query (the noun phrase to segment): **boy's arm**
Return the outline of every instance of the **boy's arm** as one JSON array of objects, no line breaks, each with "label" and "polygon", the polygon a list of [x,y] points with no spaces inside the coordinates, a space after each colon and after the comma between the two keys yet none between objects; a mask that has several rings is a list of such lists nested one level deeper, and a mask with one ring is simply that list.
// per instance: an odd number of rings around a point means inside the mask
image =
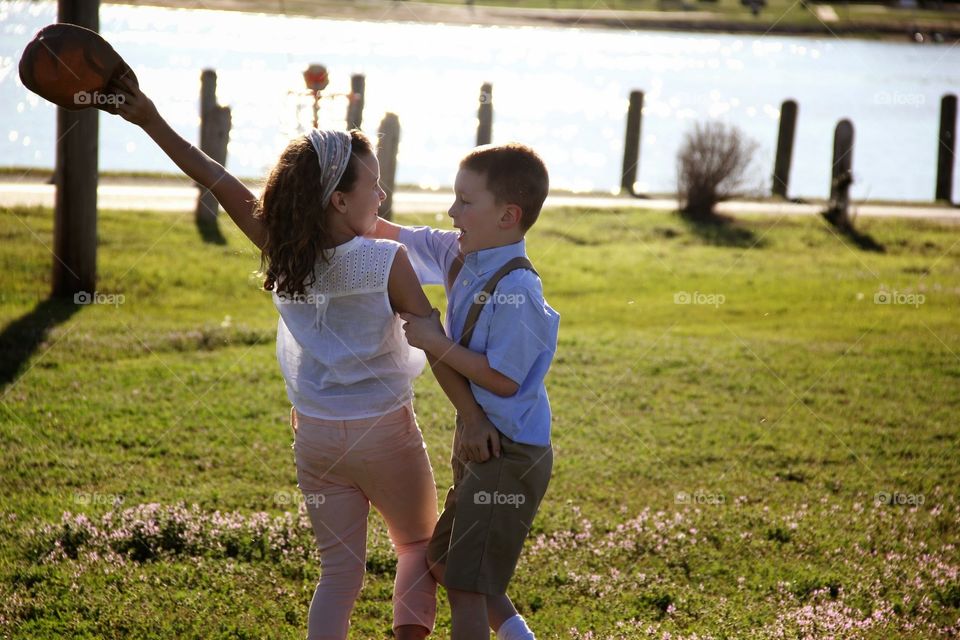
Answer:
[{"label": "boy's arm", "polygon": [[222,166],[178,135],[162,117],[151,100],[133,83],[124,78],[119,89],[125,100],[118,106],[118,113],[125,119],[141,127],[185,174],[204,187],[211,191],[239,228],[259,249],[264,246],[266,239],[266,227],[254,215],[257,200],[256,196]]},{"label": "boy's arm", "polygon": [[507,376],[491,367],[488,358],[483,354],[477,353],[450,340],[443,332],[438,313],[434,312],[429,318],[410,314],[400,314],[407,323],[404,327],[409,343],[422,349],[439,361],[448,365],[474,383],[501,397],[511,397],[519,390],[519,384]]},{"label": "boy's arm", "polygon": [[395,241],[399,241],[400,232],[404,227],[386,220],[378,216],[377,221],[372,232],[368,234],[371,237]]},{"label": "boy's arm", "polygon": [[445,231],[423,226],[403,226],[378,218],[377,223],[367,235],[372,237],[400,242],[406,247],[409,259],[421,284],[445,284],[450,266],[459,254],[459,248],[457,242],[457,233],[453,231]]},{"label": "boy's arm", "polygon": [[[427,357],[436,379],[464,422],[464,436],[461,442],[463,452],[453,452],[468,460],[483,462],[492,455],[499,457],[500,453],[499,433],[475,399],[466,379],[449,366],[427,352]],[[404,249],[400,247],[397,253],[388,279],[388,293],[392,307],[404,317],[429,317],[437,311],[433,310],[421,287]]]}]

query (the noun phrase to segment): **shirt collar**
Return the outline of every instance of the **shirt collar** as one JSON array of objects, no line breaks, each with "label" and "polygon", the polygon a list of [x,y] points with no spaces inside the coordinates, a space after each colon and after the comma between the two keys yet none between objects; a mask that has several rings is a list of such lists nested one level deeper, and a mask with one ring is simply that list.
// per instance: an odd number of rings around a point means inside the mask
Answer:
[{"label": "shirt collar", "polygon": [[481,250],[466,255],[464,261],[463,272],[474,276],[481,277],[499,268],[514,257],[526,257],[525,240],[521,240],[515,243]]},{"label": "shirt collar", "polygon": [[346,242],[335,246],[335,247],[321,250],[328,260],[337,257],[341,256],[352,251],[361,245],[365,239],[364,236],[357,235]]}]

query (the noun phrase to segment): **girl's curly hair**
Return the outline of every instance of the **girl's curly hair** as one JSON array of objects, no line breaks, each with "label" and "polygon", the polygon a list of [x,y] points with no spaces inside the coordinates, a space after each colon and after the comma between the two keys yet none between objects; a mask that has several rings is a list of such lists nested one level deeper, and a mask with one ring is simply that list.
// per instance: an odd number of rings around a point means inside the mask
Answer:
[{"label": "girl's curly hair", "polygon": [[[264,275],[264,289],[285,296],[296,296],[304,294],[306,288],[315,282],[315,268],[318,259],[328,262],[330,258],[324,250],[332,247],[328,212],[321,207],[321,170],[315,150],[306,136],[300,136],[290,142],[269,174],[256,208],[255,216],[265,224],[267,233],[261,256],[261,271]],[[336,187],[337,191],[348,192],[353,188],[358,176],[357,155],[374,153],[371,141],[359,130],[351,130],[351,155],[344,174]]]}]

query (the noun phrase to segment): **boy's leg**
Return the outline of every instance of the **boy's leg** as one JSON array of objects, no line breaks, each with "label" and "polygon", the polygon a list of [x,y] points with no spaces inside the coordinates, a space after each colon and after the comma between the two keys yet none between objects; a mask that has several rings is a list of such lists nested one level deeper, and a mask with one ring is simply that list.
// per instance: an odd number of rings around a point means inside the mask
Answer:
[{"label": "boy's leg", "polygon": [[505,594],[499,595],[487,595],[487,611],[489,627],[495,632],[498,631],[503,623],[514,616],[519,615],[517,611],[509,597]]},{"label": "boy's leg", "polygon": [[[506,626],[518,627],[529,634],[516,636],[523,638],[534,638],[532,633],[506,593],[501,595],[485,595],[485,603],[488,628],[497,634],[498,640],[502,640],[509,636],[503,635],[500,632],[508,621],[513,621]],[[448,600],[450,601],[454,619],[472,620],[474,615],[478,615],[474,610],[475,605],[459,595],[469,593],[448,589]],[[434,564],[430,569],[438,583],[442,584],[443,574],[445,570],[445,564]]]},{"label": "boy's leg", "polygon": [[[448,517],[446,519],[441,516],[441,520],[436,525],[434,536],[431,540],[431,551],[428,551],[428,562],[429,568],[437,583],[444,584],[446,549],[449,544],[449,538],[452,528],[452,521],[449,517],[451,513],[445,511]],[[487,620],[490,628],[495,632],[499,631],[503,623],[519,614],[509,597],[504,595],[487,595],[486,602]]]},{"label": "boy's leg", "polygon": [[[525,541],[548,485],[552,467],[552,448],[516,443],[501,434],[501,456],[482,463],[468,462],[463,478],[456,488],[453,508],[456,517],[450,518],[445,558],[438,558],[432,554],[431,560],[445,561],[444,583],[446,587],[492,595],[505,594]],[[438,532],[447,519],[447,508],[439,521],[431,547],[432,552]]]},{"label": "boy's leg", "polygon": [[[525,445],[501,436],[502,458],[464,465],[456,455],[461,426],[458,415],[452,458],[455,486],[448,491],[444,507],[428,549],[428,563],[436,580],[447,588],[454,622],[462,622],[463,633],[473,633],[479,611],[475,594],[485,589],[483,608],[487,625],[495,631],[506,631],[509,638],[534,638],[525,622],[504,592],[535,514],[546,491],[552,469],[552,448]],[[488,555],[502,555],[507,559],[505,564],[492,567],[476,560]],[[502,499],[515,509],[507,515],[492,513],[490,508],[502,506]],[[448,583],[447,560],[453,554],[453,585]],[[508,530],[512,533],[505,536],[497,535]],[[499,583],[504,589],[496,590]]]},{"label": "boy's leg", "polygon": [[489,631],[486,606],[486,594],[471,592],[448,588],[447,593],[451,608],[451,640],[489,640]]},{"label": "boy's leg", "polygon": [[450,546],[456,506],[457,487],[462,481],[465,470],[465,463],[458,455],[460,439],[463,427],[463,422],[457,413],[450,459],[453,479],[453,486],[449,487],[444,502],[443,509],[434,527],[427,551],[427,560],[429,568],[437,583],[446,586],[444,580],[447,554]]},{"label": "boy's leg", "polygon": [[[427,551],[427,561],[430,572],[439,584],[445,585],[446,559],[450,546],[456,508],[457,485],[462,481],[465,466],[456,454],[458,448],[457,444],[461,423],[458,416],[451,461],[455,486],[449,488],[440,517],[435,526]],[[448,599],[451,609],[451,640],[489,640],[489,632],[486,608],[486,597],[482,594],[447,588]]]},{"label": "boy's leg", "polygon": [[[484,639],[489,633],[489,627],[507,632],[509,638],[533,638],[532,634],[505,593],[526,537],[548,484],[552,466],[552,451],[550,447],[539,447],[517,443],[501,436],[501,456],[482,463],[468,463],[455,489],[450,492],[430,546],[429,560],[439,581],[446,586],[450,599],[453,620],[465,638],[473,638],[480,611],[484,614]],[[482,608],[478,604],[478,594],[484,596]],[[461,640],[461,636],[454,635],[454,640]]]},{"label": "boy's leg", "polygon": [[535,640],[535,636],[524,619],[517,611],[512,602],[505,593],[500,595],[491,595],[487,597],[487,609],[490,626],[495,632],[498,640]]}]

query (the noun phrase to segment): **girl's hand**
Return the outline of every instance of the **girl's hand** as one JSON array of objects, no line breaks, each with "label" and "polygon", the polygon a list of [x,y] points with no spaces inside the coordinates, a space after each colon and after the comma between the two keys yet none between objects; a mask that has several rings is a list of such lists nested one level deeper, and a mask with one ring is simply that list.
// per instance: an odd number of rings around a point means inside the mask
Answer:
[{"label": "girl's hand", "polygon": [[135,83],[126,78],[120,78],[114,86],[118,96],[122,96],[123,102],[118,102],[117,109],[118,114],[126,120],[141,127],[146,127],[157,119],[159,115],[154,103],[145,95]]}]

